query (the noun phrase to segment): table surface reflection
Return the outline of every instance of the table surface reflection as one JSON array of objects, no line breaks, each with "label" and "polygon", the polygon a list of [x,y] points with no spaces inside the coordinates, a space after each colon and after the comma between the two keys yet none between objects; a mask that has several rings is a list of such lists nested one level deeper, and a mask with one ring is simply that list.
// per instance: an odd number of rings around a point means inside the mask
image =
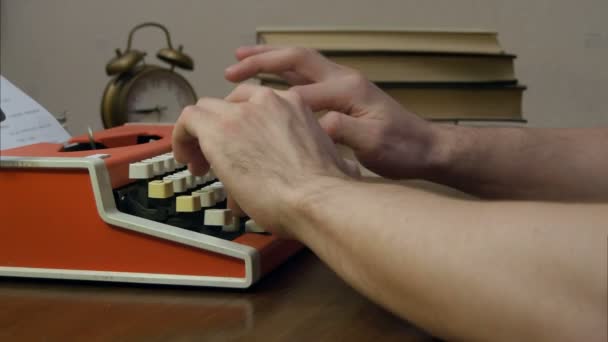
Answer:
[{"label": "table surface reflection", "polygon": [[301,340],[324,341],[421,341],[433,340],[429,336],[374,304],[349,287],[309,251],[303,251],[250,289],[240,290],[117,284],[8,278],[0,279],[0,341],[19,340],[85,340],[210,341],[297,341]]}]

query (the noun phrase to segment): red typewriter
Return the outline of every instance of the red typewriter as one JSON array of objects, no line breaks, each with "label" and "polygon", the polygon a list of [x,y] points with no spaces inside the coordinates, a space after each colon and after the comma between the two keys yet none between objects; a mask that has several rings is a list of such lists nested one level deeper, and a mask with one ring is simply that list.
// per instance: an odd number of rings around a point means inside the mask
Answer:
[{"label": "red typewriter", "polygon": [[212,171],[203,176],[192,176],[185,166],[176,162],[171,151],[171,125],[126,125],[94,133],[92,141],[88,136],[75,137],[66,144],[43,143],[2,151],[0,159],[0,233],[0,275],[4,276],[222,287],[247,288],[303,247],[298,242],[280,239],[266,232],[249,219],[233,217],[226,205],[226,195],[222,183],[215,178]]}]

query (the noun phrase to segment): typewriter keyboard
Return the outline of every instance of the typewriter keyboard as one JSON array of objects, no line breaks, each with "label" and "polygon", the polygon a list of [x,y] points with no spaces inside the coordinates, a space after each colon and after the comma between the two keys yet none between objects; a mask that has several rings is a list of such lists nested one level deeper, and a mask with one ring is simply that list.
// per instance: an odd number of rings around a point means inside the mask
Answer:
[{"label": "typewriter keyboard", "polygon": [[205,176],[195,176],[190,173],[185,165],[178,163],[171,152],[129,164],[129,177],[133,182],[121,188],[114,190],[115,199],[119,210],[132,215],[213,236],[224,239],[231,240],[247,232],[267,234],[263,229],[247,218],[236,217],[226,205],[226,192],[223,185],[215,176],[211,169]]}]

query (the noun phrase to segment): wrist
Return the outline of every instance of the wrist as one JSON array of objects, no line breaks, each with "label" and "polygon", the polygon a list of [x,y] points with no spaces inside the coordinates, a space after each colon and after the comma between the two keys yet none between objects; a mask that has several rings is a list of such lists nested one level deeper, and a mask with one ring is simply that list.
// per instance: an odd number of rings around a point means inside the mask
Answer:
[{"label": "wrist", "polygon": [[465,144],[465,139],[467,135],[465,127],[446,124],[431,124],[431,146],[427,155],[426,168],[427,171],[424,178],[430,181],[444,183],[446,179],[450,177],[450,174],[458,155]]},{"label": "wrist", "polygon": [[344,188],[349,186],[356,181],[347,177],[327,176],[318,176],[300,184],[299,186],[293,188],[286,197],[285,204],[281,218],[281,227],[300,241],[306,241],[305,233],[309,230],[308,228],[315,226],[316,218],[320,216],[320,211],[323,211],[328,200],[337,193],[341,192]]}]

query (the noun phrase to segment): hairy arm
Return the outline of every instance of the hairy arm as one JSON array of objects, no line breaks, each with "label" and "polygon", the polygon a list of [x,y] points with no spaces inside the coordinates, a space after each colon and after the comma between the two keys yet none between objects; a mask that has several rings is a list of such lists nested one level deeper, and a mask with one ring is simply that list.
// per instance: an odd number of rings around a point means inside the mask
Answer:
[{"label": "hairy arm", "polygon": [[375,184],[325,177],[304,187],[291,211],[286,216],[289,222],[289,231],[309,247],[354,287],[397,314],[444,338],[460,340],[556,340],[604,341],[606,337],[606,270],[608,227],[608,204],[566,204],[531,202],[489,202],[455,199],[395,185]]},{"label": "hairy arm", "polygon": [[433,172],[428,173],[428,179],[454,187],[484,197],[508,199],[530,199],[603,201],[608,200],[608,166],[608,128],[565,129],[515,128],[480,128],[440,125],[436,125],[435,157],[430,159],[436,164]]}]

